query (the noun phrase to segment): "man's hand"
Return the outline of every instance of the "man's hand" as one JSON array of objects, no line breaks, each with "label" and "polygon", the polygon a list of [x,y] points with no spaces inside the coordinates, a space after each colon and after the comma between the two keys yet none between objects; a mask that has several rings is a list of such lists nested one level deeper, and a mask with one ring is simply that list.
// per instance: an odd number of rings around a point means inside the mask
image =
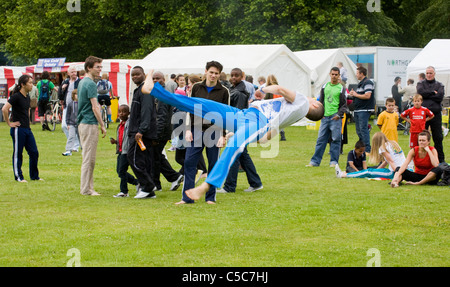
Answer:
[{"label": "man's hand", "polygon": [[13,128],[18,127],[20,126],[20,122],[18,121],[14,122],[10,122],[9,125],[9,126]]},{"label": "man's hand", "polygon": [[141,140],[142,140],[142,134],[138,132],[135,136],[135,141],[137,142]]},{"label": "man's hand", "polygon": [[102,124],[101,129],[103,135],[102,138],[105,138],[107,133],[107,131],[104,125],[103,126]]},{"label": "man's hand", "polygon": [[192,131],[188,129],[187,131],[186,129],[185,136],[185,140],[188,142],[192,142],[193,140],[193,138]]},{"label": "man's hand", "polygon": [[339,115],[336,115],[331,119],[337,121],[337,120],[341,120],[340,119]]},{"label": "man's hand", "polygon": [[225,146],[226,142],[226,137],[222,136],[221,136],[218,141],[216,145],[219,148],[223,148]]}]

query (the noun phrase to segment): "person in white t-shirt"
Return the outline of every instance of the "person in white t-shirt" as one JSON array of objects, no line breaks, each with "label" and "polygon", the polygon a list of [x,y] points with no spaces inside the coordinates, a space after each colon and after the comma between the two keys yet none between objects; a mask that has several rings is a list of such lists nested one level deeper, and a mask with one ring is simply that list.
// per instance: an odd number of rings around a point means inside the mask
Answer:
[{"label": "person in white t-shirt", "polygon": [[[222,186],[227,176],[230,167],[249,143],[257,141],[262,142],[269,140],[277,134],[279,130],[292,124],[305,117],[314,121],[320,120],[324,113],[323,105],[318,101],[278,85],[268,86],[257,91],[257,93],[270,93],[282,95],[283,97],[269,100],[255,101],[250,104],[248,109],[241,110],[237,108],[206,99],[200,98],[187,97],[170,93],[157,83],[153,83],[152,78],[153,70],[147,76],[145,83],[142,88],[142,93],[149,94],[162,101],[179,109],[203,118],[228,131],[227,136],[223,138],[227,144],[219,159],[202,184],[192,189],[186,191],[186,195],[193,200],[197,200],[207,192],[211,186],[218,188]],[[218,146],[222,146],[226,143],[222,142]]]},{"label": "person in white t-shirt", "polygon": [[[396,141],[388,140],[384,133],[378,132],[372,136],[372,149],[369,156],[371,162],[382,163],[376,168],[370,168],[355,172],[347,173],[340,170],[339,165],[335,165],[336,176],[339,178],[385,178],[392,179],[397,168],[401,167],[405,160],[405,156],[403,151]],[[385,167],[389,164],[388,168]]]}]

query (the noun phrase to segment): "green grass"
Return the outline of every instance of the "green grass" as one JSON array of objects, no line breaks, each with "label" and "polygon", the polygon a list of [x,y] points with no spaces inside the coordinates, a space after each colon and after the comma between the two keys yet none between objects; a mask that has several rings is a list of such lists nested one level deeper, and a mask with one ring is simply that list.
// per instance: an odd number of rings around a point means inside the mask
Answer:
[{"label": "green grass", "polygon": [[[59,126],[55,132],[42,132],[39,125],[32,126],[40,152],[39,165],[40,175],[45,181],[22,184],[14,181],[11,163],[12,141],[6,123],[0,123],[0,176],[2,185],[0,189],[0,266],[65,266],[71,257],[66,255],[69,249],[75,248],[80,251],[81,266],[365,266],[372,257],[367,255],[368,249],[377,248],[381,255],[381,266],[450,266],[449,237],[450,187],[425,186],[419,187],[405,186],[395,189],[390,188],[386,181],[375,182],[364,179],[336,179],[332,168],[328,167],[329,156],[325,153],[321,168],[305,168],[314,151],[317,132],[301,127],[290,127],[286,129],[287,142],[281,142],[278,157],[271,159],[260,158],[261,147],[251,147],[249,151],[262,178],[265,189],[252,193],[241,192],[248,187],[245,175],[240,172],[236,194],[217,194],[217,205],[211,206],[201,201],[192,205],[174,206],[181,197],[181,191],[169,192],[170,183],[163,179],[163,192],[158,192],[156,200],[136,200],[134,188],[130,186],[131,198],[112,198],[119,190],[119,180],[115,171],[116,156],[114,147],[109,144],[109,137],[114,136],[116,124],[109,128],[107,138],[100,139],[95,172],[95,189],[103,195],[96,197],[80,196],[79,189],[81,154],[77,153],[70,157],[62,157],[66,139]],[[349,125],[349,144],[344,147],[346,155],[356,140],[354,125]],[[28,157],[24,151],[24,176],[28,181]],[[401,147],[407,148],[408,137],[399,134]],[[449,138],[444,138],[445,153],[450,157]],[[170,162],[178,169],[173,153],[168,152]],[[346,156],[341,156],[340,165],[345,166]]]}]

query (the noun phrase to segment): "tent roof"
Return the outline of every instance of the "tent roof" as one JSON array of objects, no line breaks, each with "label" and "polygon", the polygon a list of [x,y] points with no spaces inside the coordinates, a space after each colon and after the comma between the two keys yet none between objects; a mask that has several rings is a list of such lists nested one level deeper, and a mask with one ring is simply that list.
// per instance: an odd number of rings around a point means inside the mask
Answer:
[{"label": "tent roof", "polygon": [[437,75],[442,74],[450,74],[450,58],[449,54],[450,48],[450,39],[432,39],[423,49],[409,64],[407,70],[408,75],[411,74],[417,74],[425,72],[426,67],[431,66],[435,68]]},{"label": "tent roof", "polygon": [[144,58],[140,64],[145,70],[152,69],[158,70],[166,74],[173,73],[204,73],[206,62],[214,60],[220,62],[224,68],[224,72],[229,73],[232,69],[237,67],[242,69],[247,75],[256,75],[263,65],[279,54],[284,54],[288,56],[308,73],[309,71],[308,67],[293,55],[292,51],[284,45],[277,45],[226,45],[204,46],[168,47],[158,48]]}]

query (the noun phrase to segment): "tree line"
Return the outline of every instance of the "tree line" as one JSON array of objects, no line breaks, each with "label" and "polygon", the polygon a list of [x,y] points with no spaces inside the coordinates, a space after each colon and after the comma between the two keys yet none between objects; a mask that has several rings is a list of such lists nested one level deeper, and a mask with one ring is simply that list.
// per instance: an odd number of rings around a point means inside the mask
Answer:
[{"label": "tree line", "polygon": [[426,1],[404,0],[379,1],[380,12],[368,12],[368,0],[200,0],[170,0],[158,1],[128,0],[78,0],[79,11],[68,9],[68,0],[3,0],[0,4],[0,50],[9,64],[20,65],[36,64],[38,58],[65,57],[67,62],[84,61],[87,55],[94,55],[104,58],[142,58],[158,47],[243,44],[284,44],[294,51],[314,49],[361,46],[387,46],[422,47],[433,38],[449,38],[449,0],[432,0]]}]

